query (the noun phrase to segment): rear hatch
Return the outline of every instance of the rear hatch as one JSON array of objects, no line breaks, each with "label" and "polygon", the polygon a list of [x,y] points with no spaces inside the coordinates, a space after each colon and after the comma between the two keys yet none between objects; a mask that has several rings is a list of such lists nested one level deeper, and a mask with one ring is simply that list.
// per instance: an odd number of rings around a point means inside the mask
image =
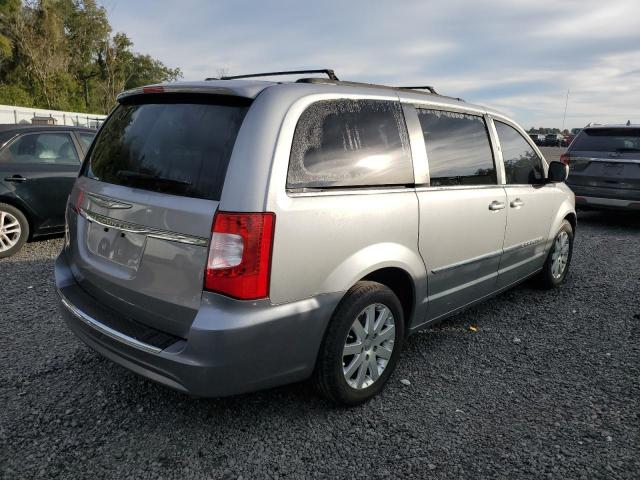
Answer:
[{"label": "rear hatch", "polygon": [[157,93],[125,98],[104,124],[88,154],[71,197],[68,210],[69,238],[66,253],[74,276],[82,288],[96,300],[122,315],[162,331],[185,338],[200,305],[213,218],[218,206],[227,168],[239,129],[251,101],[243,98],[202,94]]},{"label": "rear hatch", "polygon": [[620,127],[585,128],[575,139],[568,152],[570,169],[568,184],[577,186],[594,187],[617,189],[640,189],[640,128]]}]

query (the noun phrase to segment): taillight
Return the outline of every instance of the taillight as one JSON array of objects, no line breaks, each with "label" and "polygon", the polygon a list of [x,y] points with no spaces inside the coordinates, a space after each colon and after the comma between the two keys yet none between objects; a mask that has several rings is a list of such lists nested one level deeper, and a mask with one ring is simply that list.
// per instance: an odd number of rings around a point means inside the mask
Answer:
[{"label": "taillight", "polygon": [[567,153],[563,153],[560,157],[560,161],[566,165],[569,165],[570,161],[570,155],[567,151]]},{"label": "taillight", "polygon": [[268,297],[272,245],[275,220],[275,213],[239,213],[217,212],[214,218],[205,278],[205,289],[243,300],[263,298]]},{"label": "taillight", "polygon": [[[78,190],[78,193],[77,193],[75,202],[71,205],[71,208],[77,213],[81,212],[80,211],[81,205],[83,201],[84,197],[84,191],[82,190]],[[70,203],[71,198],[69,198],[68,203]]]}]

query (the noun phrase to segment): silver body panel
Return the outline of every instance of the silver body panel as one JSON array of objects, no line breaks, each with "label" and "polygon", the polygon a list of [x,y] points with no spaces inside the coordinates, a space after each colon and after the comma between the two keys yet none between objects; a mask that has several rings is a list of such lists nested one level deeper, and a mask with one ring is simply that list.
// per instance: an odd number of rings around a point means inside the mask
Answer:
[{"label": "silver body panel", "polygon": [[[70,203],[75,202],[80,188],[86,193],[79,215],[68,209],[69,241],[59,260],[55,276],[63,298],[65,282],[76,282],[88,295],[122,315],[180,338],[189,354],[178,359],[170,351],[134,353],[136,346],[123,340],[122,352],[112,334],[107,340],[86,329],[92,325],[67,299],[63,304],[70,326],[92,347],[129,368],[172,387],[207,395],[224,395],[288,382],[309,376],[330,315],[345,292],[359,280],[383,268],[401,269],[412,281],[414,296],[408,325],[410,332],[439,320],[527,278],[541,269],[561,221],[575,212],[572,192],[563,184],[506,186],[499,142],[491,119],[496,118],[515,126],[536,152],[544,158],[522,129],[497,112],[441,96],[381,88],[348,85],[228,81],[165,85],[166,90],[244,96],[254,99],[238,133],[219,202],[166,195],[79,178]],[[340,99],[383,99],[402,103],[410,140],[415,186],[388,188],[341,189],[303,193],[287,191],[286,180],[295,127],[306,107],[319,100]],[[274,212],[275,219],[269,299],[245,303],[203,291],[203,278],[213,217],[216,210],[236,212]],[[498,185],[478,187],[429,187],[428,159],[414,104],[485,116],[498,172]],[[107,241],[112,238],[92,231],[99,227],[133,236],[124,247],[101,250],[88,236]],[[248,365],[259,365],[263,357],[250,355],[257,350],[278,357],[254,371],[255,378],[250,378]],[[217,375],[209,389],[202,379],[202,375]],[[291,351],[291,338],[297,338],[296,351]],[[235,379],[235,364],[244,374]],[[142,94],[136,90],[122,95]]]}]

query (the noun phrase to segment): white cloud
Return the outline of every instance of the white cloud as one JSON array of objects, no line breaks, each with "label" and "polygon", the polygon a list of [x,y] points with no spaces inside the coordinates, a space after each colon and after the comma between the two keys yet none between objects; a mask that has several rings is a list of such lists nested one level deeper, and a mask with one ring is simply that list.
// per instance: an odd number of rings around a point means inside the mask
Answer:
[{"label": "white cloud", "polygon": [[343,79],[394,84],[429,84],[446,93],[513,112],[522,123],[560,125],[566,89],[571,89],[567,124],[576,127],[587,121],[629,116],[640,101],[636,88],[640,74],[640,30],[636,26],[640,13],[640,0],[585,0],[477,1],[473,0],[423,1],[350,1],[328,0],[323,2],[223,0],[212,2],[201,0],[176,2],[169,0],[126,2],[119,0],[107,0],[114,28],[128,33],[134,41],[136,50],[151,54],[171,66],[181,66],[186,79],[198,79],[217,74],[219,67],[226,67],[231,74],[286,69],[330,67]]}]

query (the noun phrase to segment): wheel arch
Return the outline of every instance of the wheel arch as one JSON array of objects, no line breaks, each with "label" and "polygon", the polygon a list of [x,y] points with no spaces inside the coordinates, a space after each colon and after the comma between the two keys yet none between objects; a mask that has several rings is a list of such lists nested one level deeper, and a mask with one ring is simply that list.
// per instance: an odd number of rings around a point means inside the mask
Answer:
[{"label": "wheel arch", "polygon": [[387,286],[398,298],[402,306],[405,320],[405,334],[409,331],[409,327],[413,322],[413,318],[416,308],[416,288],[414,280],[406,270],[396,267],[384,267],[371,272],[358,281],[373,281]]},{"label": "wheel arch", "polygon": [[565,215],[564,220],[568,220],[571,225],[574,234],[574,236],[576,231],[577,225],[577,216],[575,212],[570,212]]},{"label": "wheel arch", "polygon": [[575,209],[572,203],[568,198],[563,201],[555,214],[548,234],[546,251],[548,252],[551,247],[554,238],[563,221],[567,220],[571,225],[575,234],[577,223],[577,217]]}]

